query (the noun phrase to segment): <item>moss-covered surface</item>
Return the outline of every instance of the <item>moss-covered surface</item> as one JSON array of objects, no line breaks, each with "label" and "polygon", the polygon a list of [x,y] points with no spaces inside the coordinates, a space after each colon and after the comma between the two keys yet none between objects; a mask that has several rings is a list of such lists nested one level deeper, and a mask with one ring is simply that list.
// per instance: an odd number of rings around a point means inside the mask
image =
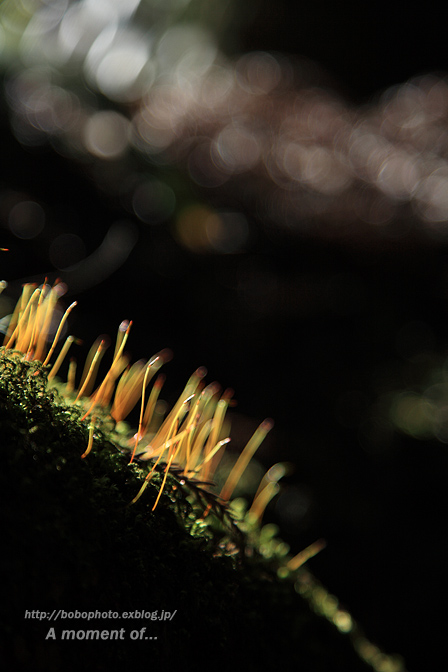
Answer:
[{"label": "moss-covered surface", "polygon": [[[130,664],[148,665],[150,670],[160,663],[164,669],[266,670],[275,667],[311,671],[359,671],[371,669],[356,656],[347,635],[340,634],[329,622],[313,613],[304,599],[294,590],[294,581],[277,579],[275,568],[255,553],[232,552],[217,545],[224,535],[193,524],[198,514],[172,476],[155,512],[150,512],[161,480],[158,474],[143,496],[133,507],[128,505],[141,486],[142,472],[109,441],[96,432],[94,448],[85,460],[80,457],[87,445],[88,429],[76,416],[76,410],[56,398],[56,392],[46,390],[46,377],[38,363],[27,362],[20,356],[0,354],[0,442],[2,453],[1,488],[3,499],[2,563],[3,571],[2,629],[4,636],[2,657],[8,661],[8,670],[91,670],[130,669]],[[119,618],[38,620],[24,617],[35,610],[42,612],[128,612],[176,612],[172,620],[130,619]],[[63,629],[77,631],[119,631],[119,640],[62,640]],[[138,638],[134,642],[130,635],[138,630]],[[240,541],[234,536],[235,548]]]}]

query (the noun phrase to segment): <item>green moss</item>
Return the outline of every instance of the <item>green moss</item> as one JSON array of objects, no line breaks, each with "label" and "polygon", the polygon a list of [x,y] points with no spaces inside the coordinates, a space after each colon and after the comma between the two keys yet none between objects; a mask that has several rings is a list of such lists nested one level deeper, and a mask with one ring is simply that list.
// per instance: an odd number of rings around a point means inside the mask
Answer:
[{"label": "green moss", "polygon": [[[46,376],[39,363],[25,361],[21,355],[3,352],[0,358],[0,437],[2,453],[1,487],[4,497],[3,566],[6,595],[1,621],[5,636],[4,653],[14,670],[99,670],[127,668],[133,663],[188,669],[269,669],[275,664],[287,669],[360,671],[369,668],[357,657],[347,637],[314,612],[294,588],[294,580],[277,578],[278,562],[265,560],[238,530],[225,510],[217,506],[208,526],[197,521],[205,503],[189,485],[182,486],[172,474],[155,513],[151,511],[162,478],[159,471],[143,496],[133,507],[128,505],[139,490],[145,472],[127,458],[104,431],[96,431],[93,450],[85,460],[80,457],[87,445],[88,431],[76,408],[68,407],[56,391],[47,389]],[[74,619],[51,621],[25,618],[25,612],[60,610],[67,612],[145,611],[177,611],[172,621],[132,620],[104,618],[98,620]],[[62,630],[120,630],[125,634],[121,641],[61,641]],[[152,640],[132,641],[129,634],[144,627]],[[53,626],[56,639],[47,635]]]}]

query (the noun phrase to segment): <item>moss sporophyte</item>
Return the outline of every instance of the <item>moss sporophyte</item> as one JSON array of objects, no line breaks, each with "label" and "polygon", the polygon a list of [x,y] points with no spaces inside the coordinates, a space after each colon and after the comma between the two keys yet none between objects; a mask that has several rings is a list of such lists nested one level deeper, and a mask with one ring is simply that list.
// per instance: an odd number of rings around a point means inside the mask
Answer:
[{"label": "moss sporophyte", "polygon": [[[210,572],[225,572],[219,561],[248,570],[259,602],[266,585],[278,585],[277,603],[286,583],[297,597],[302,596],[314,612],[327,618],[341,634],[347,632],[361,659],[377,670],[403,671],[401,662],[386,656],[366,640],[353,619],[302,565],[326,545],[321,539],[293,557],[272,524],[261,525],[265,508],[278,491],[278,482],[288,470],[282,462],[271,467],[262,479],[251,505],[231,497],[257,449],[273,425],[271,420],[262,421],[231,468],[225,454],[229,442],[227,414],[233,392],[205,382],[206,370],[200,367],[191,376],[171,410],[163,417],[159,397],[165,378],[159,371],[172,355],[165,349],[147,360],[132,363],[125,349],[133,323],[121,322],[109,368],[100,376],[100,363],[106,350],[105,339],[98,339],[91,348],[78,381],[76,361],[70,360],[66,382],[56,378],[76,338],[69,335],[61,345],[60,339],[76,301],[62,313],[57,305],[66,288],[60,281],[51,286],[46,281],[40,286],[27,283],[10,319],[0,351],[0,430],[9,454],[15,445],[17,454],[12,456],[11,477],[35,460],[41,461],[40,484],[33,484],[33,472],[24,476],[16,503],[37,487],[36,506],[48,512],[47,504],[41,501],[39,487],[45,487],[50,501],[55,501],[55,473],[65,473],[69,498],[85,487],[98,518],[109,523],[107,508],[112,493],[115,497],[114,516],[110,524],[116,535],[118,548],[127,548],[136,531],[145,555],[150,547],[168,586],[175,580],[172,571],[167,569],[177,554],[180,558],[176,571],[183,575],[178,600],[188,588],[184,566],[190,556],[196,558],[188,573],[189,590],[197,590],[197,563],[204,563],[206,557],[194,555],[199,547],[216,566],[204,565],[203,582]],[[109,546],[114,533],[105,531],[99,543],[97,531],[90,533],[84,510],[75,514],[76,526],[85,530],[73,545],[71,555],[78,554],[78,543],[87,544],[83,552],[88,558],[107,555],[107,550],[94,545]],[[155,595],[160,588],[153,569],[146,567],[139,554],[138,559],[121,561],[121,566],[135,561]],[[95,571],[80,576],[75,568],[78,583],[88,594],[101,584]],[[249,589],[240,578],[241,606],[254,616],[255,610],[244,597]],[[132,431],[125,420],[135,407],[139,416],[137,430]],[[54,523],[63,539],[68,539],[65,529],[70,512]],[[220,618],[214,605],[212,619],[228,619],[226,606],[220,605]],[[36,526],[37,544],[47,522],[39,516]],[[161,527],[174,516],[180,531]],[[285,610],[284,621],[293,624],[296,637],[298,614],[287,618]],[[166,556],[153,542],[166,537]],[[135,512],[132,534],[126,531],[130,512]],[[53,598],[59,589],[49,574]],[[277,629],[286,627],[272,614]],[[123,599],[115,581],[115,599]],[[16,519],[15,505],[10,504],[12,520]],[[48,537],[53,544],[53,527],[48,527]],[[288,640],[287,632],[282,629],[281,640]],[[365,669],[350,666],[347,662],[344,669]],[[22,539],[14,536],[14,540],[20,547]],[[191,547],[184,534],[198,547]],[[228,623],[224,631],[230,638]],[[81,563],[88,563],[81,553]],[[195,599],[205,599],[195,592]]]},{"label": "moss sporophyte", "polygon": [[[230,530],[244,530],[246,541],[252,540],[261,522],[265,508],[278,490],[278,481],[286,471],[281,463],[269,469],[261,482],[251,506],[243,518],[240,505],[232,506],[231,497],[257,449],[274,424],[269,418],[261,423],[224,479],[219,469],[230,437],[226,436],[226,412],[234,395],[232,390],[221,391],[217,383],[205,384],[206,369],[202,367],[194,372],[170,412],[162,419],[157,411],[159,397],[165,378],[158,370],[171,358],[170,350],[162,350],[146,362],[140,361],[131,364],[125,349],[133,322],[123,321],[119,326],[111,363],[102,380],[98,381],[99,366],[106,349],[105,339],[97,339],[87,357],[80,380],[76,384],[76,360],[70,361],[66,383],[56,377],[72,345],[77,339],[71,335],[66,338],[56,358],[55,353],[68,318],[77,302],[72,302],[62,315],[57,304],[67,288],[58,280],[52,287],[45,282],[40,286],[26,283],[9,322],[1,352],[4,367],[15,360],[23,367],[32,362],[28,378],[39,376],[47,380],[47,388],[55,402],[73,409],[72,418],[87,429],[86,447],[80,458],[85,460],[94,448],[95,439],[106,436],[120,453],[129,456],[128,466],[141,477],[141,486],[128,505],[135,505],[153,480],[158,482],[158,492],[152,504],[152,512],[156,509],[164,490],[184,488],[198,512],[202,509],[197,522],[208,528],[225,519],[231,524]],[[320,540],[283,564],[295,570],[300,564],[323,548],[324,542]],[[139,403],[140,407],[138,428],[133,436],[124,420]],[[281,555],[286,557],[287,545],[278,543]],[[148,394],[149,383],[156,375],[155,382]],[[216,481],[223,483],[220,489],[216,490]]]}]

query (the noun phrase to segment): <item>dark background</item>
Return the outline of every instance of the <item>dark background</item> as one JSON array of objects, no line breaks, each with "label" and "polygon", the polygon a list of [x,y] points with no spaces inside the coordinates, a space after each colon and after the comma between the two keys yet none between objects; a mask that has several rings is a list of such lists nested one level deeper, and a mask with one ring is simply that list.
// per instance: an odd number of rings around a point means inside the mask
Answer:
[{"label": "dark background", "polygon": [[447,71],[448,58],[444,28],[448,17],[448,9],[441,4],[433,1],[422,3],[385,2],[358,3],[354,1],[334,2],[327,0],[303,3],[286,0],[252,0],[246,8],[246,16],[241,32],[241,45],[244,50],[261,49],[293,54],[313,60],[323,67],[334,78],[334,82],[346,95],[359,102],[365,102],[384,88],[404,82],[409,78],[426,72]]},{"label": "dark background", "polygon": [[[272,416],[277,424],[259,455],[265,466],[283,459],[295,464],[267,518],[276,521],[295,552],[322,536],[329,547],[309,563],[313,572],[363,626],[368,637],[387,652],[403,654],[409,671],[437,668],[446,635],[446,480],[448,460],[447,446],[434,440],[418,441],[384,428],[370,413],[380,394],[422,379],[435,357],[447,353],[448,248],[445,242],[428,239],[417,247],[402,238],[386,246],[316,239],[280,230],[274,235],[248,211],[250,236],[244,253],[235,255],[202,255],[190,253],[176,241],[171,220],[152,228],[131,217],[114,199],[101,193],[80,166],[70,163],[49,148],[22,148],[10,132],[8,110],[2,105],[1,200],[2,246],[11,248],[2,258],[1,275],[10,282],[8,297],[17,298],[23,281],[57,276],[48,259],[50,241],[61,231],[76,232],[84,241],[88,254],[97,248],[113,221],[130,221],[139,238],[127,261],[110,278],[76,296],[68,294],[67,303],[75,298],[80,302],[71,320],[71,331],[84,339],[86,349],[99,333],[113,334],[122,318],[135,320],[129,343],[135,360],[168,346],[176,355],[169,367],[165,397],[173,399],[195,367],[207,365],[209,377],[236,389],[235,442],[237,448],[264,417]],[[429,2],[419,6],[316,2],[301,6],[296,3],[263,0],[249,4],[226,43],[239,50],[267,49],[316,60],[344,96],[360,104],[375,98],[380,90],[423,72],[448,70],[445,35],[446,11]],[[18,240],[8,231],[5,216],[11,192],[41,203],[46,215],[46,229],[33,241]],[[404,356],[399,335],[408,323],[424,323],[426,337]]]}]

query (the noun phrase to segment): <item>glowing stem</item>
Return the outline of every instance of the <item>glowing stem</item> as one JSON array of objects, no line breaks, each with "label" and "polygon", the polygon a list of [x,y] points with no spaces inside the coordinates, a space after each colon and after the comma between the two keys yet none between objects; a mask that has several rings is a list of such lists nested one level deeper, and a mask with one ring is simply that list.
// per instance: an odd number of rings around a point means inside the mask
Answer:
[{"label": "glowing stem", "polygon": [[326,542],[324,539],[320,539],[301,551],[295,556],[287,563],[287,567],[292,571],[297,570],[301,566],[307,561],[318,553],[326,547]]},{"label": "glowing stem", "polygon": [[16,348],[26,355],[26,359],[30,359],[28,348],[33,332],[33,326],[36,320],[36,300],[33,300],[30,306],[28,313],[27,321],[19,331],[17,339]]},{"label": "glowing stem", "polygon": [[267,434],[272,429],[273,423],[272,419],[263,421],[247,444],[237,460],[226,481],[220,493],[219,498],[225,502],[229,500],[241,476],[261,443]]},{"label": "glowing stem", "polygon": [[169,470],[175,454],[174,450],[169,460],[165,469],[165,472],[161,487],[160,488],[158,495],[152,509],[153,512],[156,509],[166,483],[167,478]]},{"label": "glowing stem", "polygon": [[262,517],[267,506],[280,489],[280,486],[275,482],[269,482],[256,496],[247,515],[250,520],[256,524],[260,524]]},{"label": "glowing stem", "polygon": [[[17,323],[14,328],[5,346],[8,350],[11,346],[15,339],[19,340],[20,336],[20,332],[28,319],[31,308],[37,297],[40,291],[39,289],[36,289],[31,295],[24,308],[23,312],[21,312],[23,303],[25,296],[29,295],[31,291],[36,285],[25,285],[22,295],[21,306],[19,310],[19,315]],[[25,294],[25,289],[28,290]]]},{"label": "glowing stem", "polygon": [[[216,446],[219,436],[221,432],[225,416],[231,397],[228,395],[224,395],[222,399],[218,402],[213,419],[213,424],[211,432],[204,450],[204,452],[207,456],[212,449],[213,454],[217,454],[213,447]],[[203,472],[201,477],[205,480],[209,480],[211,473],[213,469],[213,465],[209,457],[209,459],[204,460],[203,465],[208,465],[206,469]]]},{"label": "glowing stem", "polygon": [[59,298],[59,292],[53,287],[47,294],[39,315],[39,319],[41,323],[35,349],[34,358],[42,361],[47,340],[47,338],[56,305]]},{"label": "glowing stem", "polygon": [[139,499],[142,495],[148,484],[152,476],[154,470],[150,470],[152,471],[146,476],[145,480],[136,496],[134,498],[130,503],[129,505],[135,504]]},{"label": "glowing stem", "polygon": [[77,396],[75,400],[76,401],[83,395],[86,388],[94,372],[96,364],[104,347],[104,341],[102,340],[99,345],[93,358],[91,363],[87,374],[83,384],[79,390]]},{"label": "glowing stem", "polygon": [[93,422],[92,422],[89,427],[89,434],[88,445],[86,451],[81,455],[81,459],[84,459],[90,452],[92,448],[93,444],[93,439],[94,427]]},{"label": "glowing stem", "polygon": [[[165,444],[152,468],[146,477],[145,481],[136,497],[132,500],[131,504],[135,503],[140,497],[144,491],[155,470],[165,451],[168,446]],[[162,491],[166,481],[167,473],[171,465],[172,460],[178,451],[178,449],[171,451],[171,448],[169,450],[169,458],[164,477],[161,489]],[[173,437],[170,436],[168,438],[171,447],[171,443],[172,437],[178,442],[179,438],[180,437],[176,436],[179,424],[180,423],[176,422],[173,428]],[[153,509],[155,508],[161,495],[161,490]]]},{"label": "glowing stem", "polygon": [[129,322],[125,320],[124,319],[119,326],[117,334],[116,342],[113,359],[115,360],[119,351],[125,335],[127,331],[129,326]]},{"label": "glowing stem", "polygon": [[[202,470],[205,465],[211,461],[213,457],[217,454],[221,447],[229,443],[231,439],[228,437],[218,442],[215,446],[207,455],[203,461],[198,465],[194,471],[198,472]],[[201,474],[201,480],[206,480],[204,474]]]},{"label": "glowing stem", "polygon": [[[79,388],[83,387],[85,381],[91,369],[92,362],[98,349],[99,344],[103,342],[104,344],[104,339],[100,337],[95,340],[90,349],[85,359],[83,371],[79,383]],[[88,396],[88,393],[85,394]],[[93,385],[93,380],[92,385]]]},{"label": "glowing stem", "polygon": [[47,281],[46,277],[40,291],[38,302],[35,312],[34,320],[32,322],[32,328],[30,338],[26,355],[27,359],[31,357],[34,344],[34,341],[37,340],[36,335],[38,331],[38,327],[42,312],[41,310],[42,304],[44,297],[44,293]]},{"label": "glowing stem", "polygon": [[186,386],[183,391],[178,400],[160,428],[153,442],[154,449],[158,449],[158,447],[166,441],[168,435],[170,434],[172,425],[181,414],[186,412],[185,405],[194,395],[200,382],[206,376],[206,369],[202,367],[195,371],[188,381]]},{"label": "glowing stem", "polygon": [[165,374],[160,374],[157,378],[151,390],[148,401],[145,411],[143,419],[142,428],[142,437],[146,434],[147,429],[152,419],[156,404],[161,390],[165,381]]},{"label": "glowing stem", "polygon": [[276,483],[288,473],[291,471],[291,465],[288,463],[283,463],[279,462],[271,466],[267,471],[263,477],[254,496],[254,502],[263,489],[270,483]]},{"label": "glowing stem", "polygon": [[204,423],[194,441],[193,446],[191,452],[188,457],[188,467],[190,471],[194,471],[203,451],[204,446],[207,439],[210,433],[212,424],[211,420]]},{"label": "glowing stem", "polygon": [[142,386],[141,401],[140,415],[139,420],[139,424],[133,451],[130,461],[131,464],[134,458],[138,443],[142,437],[142,428],[144,412],[145,396],[147,381],[151,366],[151,361],[147,365],[144,377]]},{"label": "glowing stem", "polygon": [[68,336],[60,352],[56,361],[48,375],[48,380],[52,380],[56,375],[60,367],[68,352],[71,345],[76,338],[73,336]]},{"label": "glowing stem", "polygon": [[130,503],[130,505],[136,503],[143,493],[152,477],[153,474],[165,450],[161,451],[156,461],[150,471],[145,478],[145,481],[136,496]]},{"label": "glowing stem", "polygon": [[160,355],[156,355],[146,364],[140,361],[135,363],[122,377],[117,386],[114,402],[111,413],[112,416],[117,422],[124,419],[132,410],[142,396],[142,381],[145,380],[145,389],[151,379],[164,363],[163,359]]},{"label": "glowing stem", "polygon": [[128,325],[122,341],[118,350],[115,356],[111,366],[104,379],[102,383],[98,389],[91,405],[84,415],[81,419],[81,421],[85,419],[91,412],[101,398],[102,394],[108,383],[109,379],[114,371],[114,367],[121,357],[123,351],[130,331],[132,324],[132,320]]},{"label": "glowing stem", "polygon": [[56,333],[49,351],[43,363],[43,367],[47,365],[51,357],[58,342],[61,333],[67,319],[73,308],[77,305],[77,301],[75,301],[67,308],[62,318]]},{"label": "glowing stem", "polygon": [[110,402],[113,393],[115,388],[115,382],[129,364],[130,358],[127,354],[121,356],[111,368],[110,376],[97,398],[97,402],[106,407]]},{"label": "glowing stem", "polygon": [[185,455],[185,459],[184,474],[187,474],[189,470],[192,450],[193,435],[196,428],[196,418],[191,426],[191,430],[188,435],[187,438]]},{"label": "glowing stem", "polygon": [[67,383],[66,388],[69,393],[73,392],[75,388],[75,380],[76,374],[77,364],[75,359],[71,359],[69,366],[67,377]]}]

